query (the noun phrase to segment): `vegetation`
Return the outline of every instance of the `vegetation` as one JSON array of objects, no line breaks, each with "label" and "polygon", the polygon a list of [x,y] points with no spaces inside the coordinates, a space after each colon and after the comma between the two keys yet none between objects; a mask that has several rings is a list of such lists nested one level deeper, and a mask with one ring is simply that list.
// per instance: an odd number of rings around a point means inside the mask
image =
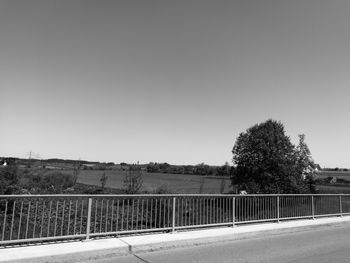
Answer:
[{"label": "vegetation", "polygon": [[108,177],[104,171],[100,179],[101,185],[101,187],[102,193],[105,189],[106,183],[108,179]]},{"label": "vegetation", "polygon": [[233,167],[226,162],[223,166],[211,166],[204,163],[201,163],[197,165],[171,165],[167,163],[157,163],[151,162],[145,166],[148,173],[161,173],[178,174],[199,175],[206,176],[210,175],[215,176],[230,176],[232,171]]},{"label": "vegetation", "polygon": [[233,161],[236,166],[236,170],[232,179],[232,185],[238,185],[239,190],[245,190],[249,193],[304,193],[312,190],[312,177],[314,172],[313,163],[310,152],[304,140],[305,136],[301,135],[299,145],[296,147],[292,144],[289,137],[285,134],[284,125],[280,122],[272,120],[267,121],[250,127],[247,131],[240,134],[235,143],[232,151],[233,155]]},{"label": "vegetation", "polygon": [[134,194],[139,193],[142,187],[143,182],[142,179],[142,172],[141,167],[140,167],[137,165],[132,165],[129,167],[129,171],[126,173],[124,181],[124,188],[126,193],[129,194]]},{"label": "vegetation", "polygon": [[10,162],[7,166],[3,167],[0,167],[0,193],[1,195],[6,194],[8,195],[16,193],[18,190],[19,178],[19,174],[17,166],[12,162]]}]

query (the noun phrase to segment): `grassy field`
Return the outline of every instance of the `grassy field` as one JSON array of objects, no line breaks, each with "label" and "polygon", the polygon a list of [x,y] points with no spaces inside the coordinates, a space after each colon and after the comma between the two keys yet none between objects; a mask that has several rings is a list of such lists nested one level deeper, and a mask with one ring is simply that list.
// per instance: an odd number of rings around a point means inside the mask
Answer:
[{"label": "grassy field", "polygon": [[[190,193],[194,194],[199,193],[201,181],[203,179],[203,193],[220,193],[222,178],[207,178],[196,175],[171,174],[157,173],[148,173],[144,172],[143,177],[143,190],[146,191],[152,192],[161,186],[163,186],[170,190],[171,193]],[[103,171],[95,170],[82,170],[79,175],[77,182],[90,185],[100,185],[100,179],[104,171],[105,172],[108,177],[106,187],[115,188],[123,188],[123,183],[126,171],[118,170],[109,170]],[[230,190],[230,180],[226,178],[224,191],[227,192]]]},{"label": "grassy field", "polygon": [[319,173],[318,171],[316,178],[319,179],[326,179],[330,177],[332,178],[335,177],[341,183],[336,183],[335,185],[327,184],[321,184],[316,187],[319,191],[321,193],[339,193],[350,194],[350,171],[320,171]]},{"label": "grassy field", "polygon": [[319,191],[321,193],[338,194],[342,194],[340,193],[346,194],[350,194],[350,185],[317,185],[316,187]]},{"label": "grassy field", "polygon": [[337,179],[341,179],[346,180],[350,182],[350,171],[320,171],[316,174],[318,179],[324,179],[330,177],[336,177]]}]

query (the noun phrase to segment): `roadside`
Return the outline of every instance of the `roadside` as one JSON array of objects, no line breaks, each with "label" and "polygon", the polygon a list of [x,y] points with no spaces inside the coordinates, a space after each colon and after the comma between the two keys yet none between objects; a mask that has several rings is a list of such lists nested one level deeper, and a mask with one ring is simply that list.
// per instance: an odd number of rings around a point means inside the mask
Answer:
[{"label": "roadside", "polygon": [[330,218],[321,218],[314,220],[304,220],[284,221],[280,223],[266,223],[241,225],[233,227],[225,227],[188,231],[184,231],[173,233],[165,233],[151,234],[136,236],[127,236],[116,238],[108,238],[85,241],[70,242],[7,248],[0,248],[0,262],[24,262],[28,263],[33,262],[75,262],[109,258],[136,252],[144,252],[183,247],[188,247],[235,240],[241,239],[245,239],[259,235],[273,235],[301,231],[333,225],[348,223],[350,222],[350,217],[332,217]]}]

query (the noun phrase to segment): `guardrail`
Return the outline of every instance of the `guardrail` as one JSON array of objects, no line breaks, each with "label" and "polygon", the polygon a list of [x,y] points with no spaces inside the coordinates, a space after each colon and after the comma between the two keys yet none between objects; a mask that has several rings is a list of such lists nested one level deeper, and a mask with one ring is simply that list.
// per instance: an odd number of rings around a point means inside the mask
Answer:
[{"label": "guardrail", "polygon": [[233,226],[246,223],[288,220],[304,218],[313,218],[327,216],[342,216],[350,213],[350,195],[331,195],[326,195],[6,195],[0,196],[0,245],[60,240],[81,239],[87,239],[94,237],[157,231],[175,231],[180,229],[216,226]]}]

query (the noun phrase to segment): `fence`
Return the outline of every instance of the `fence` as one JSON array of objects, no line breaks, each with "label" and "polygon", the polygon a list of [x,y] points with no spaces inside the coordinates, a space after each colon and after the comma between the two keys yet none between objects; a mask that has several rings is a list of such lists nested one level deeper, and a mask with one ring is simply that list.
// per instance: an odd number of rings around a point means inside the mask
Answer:
[{"label": "fence", "polygon": [[258,222],[277,221],[304,218],[313,218],[325,216],[342,216],[350,213],[350,195],[340,195],[16,195],[0,196],[0,245],[66,239],[88,239],[92,237],[158,231],[173,231],[181,229],[214,226],[232,226],[239,224]]}]

